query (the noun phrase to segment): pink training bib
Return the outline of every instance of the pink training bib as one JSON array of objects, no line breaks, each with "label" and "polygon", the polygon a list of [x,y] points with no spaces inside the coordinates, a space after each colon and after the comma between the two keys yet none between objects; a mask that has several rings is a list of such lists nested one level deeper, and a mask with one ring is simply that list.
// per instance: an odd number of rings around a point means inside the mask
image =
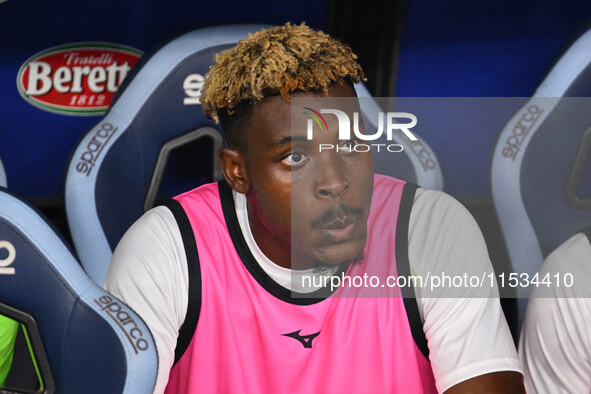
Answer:
[{"label": "pink training bib", "polygon": [[[201,278],[201,308],[187,312],[199,314],[196,330],[187,349],[171,370],[165,393],[436,393],[434,379],[429,362],[415,344],[399,289],[374,289],[342,288],[326,299],[290,298],[290,292],[269,278],[252,256],[242,236],[235,213],[231,189],[225,183],[206,185],[176,197],[190,221],[198,252],[198,260],[188,264],[200,264]],[[365,274],[396,275],[396,226],[405,182],[376,174],[368,226],[368,236],[363,263],[349,266],[346,275],[351,276]]]}]

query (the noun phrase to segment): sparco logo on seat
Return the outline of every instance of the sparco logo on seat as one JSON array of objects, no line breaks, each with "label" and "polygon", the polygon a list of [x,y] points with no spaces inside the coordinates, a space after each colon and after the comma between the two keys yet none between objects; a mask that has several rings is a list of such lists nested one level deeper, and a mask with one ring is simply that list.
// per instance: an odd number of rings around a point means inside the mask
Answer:
[{"label": "sparco logo on seat", "polygon": [[91,138],[86,144],[86,148],[79,158],[76,168],[78,172],[89,176],[107,143],[111,140],[112,136],[117,132],[118,128],[112,124],[107,122],[105,122],[95,127],[95,128]]},{"label": "sparco logo on seat", "polygon": [[522,144],[542,114],[544,110],[537,105],[533,104],[528,106],[525,110],[523,110],[516,123],[512,127],[511,132],[505,142],[505,145],[502,150],[503,157],[510,159],[514,162],[520,151]]},{"label": "sparco logo on seat", "polygon": [[133,48],[114,44],[96,43],[74,43],[51,48],[35,55],[28,59],[19,70],[17,81],[17,85],[20,95],[32,105],[51,112],[74,115],[95,115],[104,113],[110,104],[118,87],[141,56],[142,52]]},{"label": "sparco logo on seat", "polygon": [[128,314],[126,307],[121,305],[117,300],[107,295],[103,295],[93,301],[116,323],[116,325],[122,330],[133,349],[136,354],[149,348],[149,343],[143,338],[144,334],[132,315]]}]

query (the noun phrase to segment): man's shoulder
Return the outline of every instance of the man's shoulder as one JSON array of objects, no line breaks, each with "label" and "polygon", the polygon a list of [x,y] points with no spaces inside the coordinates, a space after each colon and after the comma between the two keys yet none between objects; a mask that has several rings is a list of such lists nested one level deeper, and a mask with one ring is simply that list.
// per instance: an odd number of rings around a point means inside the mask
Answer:
[{"label": "man's shoulder", "polygon": [[373,173],[374,183],[374,191],[382,188],[389,187],[393,187],[397,186],[402,187],[408,182],[391,176],[381,174]]},{"label": "man's shoulder", "polygon": [[118,253],[138,250],[146,250],[146,248],[153,248],[164,244],[179,236],[179,229],[173,214],[168,207],[161,205],[153,208],[144,213],[126,232],[118,244],[114,252],[116,258]]},{"label": "man's shoulder", "polygon": [[402,180],[389,176],[378,174],[373,174],[374,180],[371,204],[373,212],[378,211],[387,210],[391,209],[392,205],[401,200],[405,188],[406,182]]},{"label": "man's shoulder", "polygon": [[[591,277],[591,242],[585,233],[579,232],[572,236],[550,253],[543,262],[535,279],[548,282],[548,278],[555,278],[558,282],[552,286],[535,286],[532,290],[532,298],[543,298],[545,302],[547,298],[560,298],[559,303],[561,307],[567,307],[567,305],[582,303],[587,305],[588,312],[586,314],[588,319],[591,319],[591,290],[589,290],[588,282]],[[559,282],[569,284],[561,286]]]},{"label": "man's shoulder", "polygon": [[[176,261],[176,256],[182,255],[183,249],[181,234],[172,212],[166,206],[158,206],[149,210],[136,221],[125,233],[115,249],[112,257],[104,287],[116,295],[125,288],[131,286],[143,286],[150,283],[154,279],[163,280],[168,277],[173,268],[179,265]],[[159,272],[155,276],[154,272]]]},{"label": "man's shoulder", "polygon": [[168,205],[182,231],[187,226],[194,228],[198,228],[203,225],[209,226],[213,223],[221,223],[225,222],[225,217],[233,205],[232,190],[225,181],[205,184],[175,197]]},{"label": "man's shoulder", "polygon": [[213,182],[200,185],[195,188],[182,193],[174,197],[174,199],[180,201],[180,200],[195,199],[201,199],[207,196],[219,196],[219,191],[226,186],[228,187],[224,180],[219,182]]},{"label": "man's shoulder", "polygon": [[459,202],[456,198],[440,190],[426,189],[419,187],[414,197],[413,210],[413,214],[428,217],[432,219],[443,218],[453,218],[466,220],[467,219],[472,219],[472,216],[463,204]]},{"label": "man's shoulder", "polygon": [[[414,206],[419,206],[419,211],[423,208],[435,209],[440,214],[444,214],[450,211],[453,213],[460,212],[468,213],[466,209],[457,199],[442,191],[431,189],[425,189],[416,184],[416,191],[414,197]],[[374,174],[374,193],[384,193],[388,194],[393,191],[398,190],[402,193],[403,188],[410,187],[412,183],[390,176],[379,174]]]}]

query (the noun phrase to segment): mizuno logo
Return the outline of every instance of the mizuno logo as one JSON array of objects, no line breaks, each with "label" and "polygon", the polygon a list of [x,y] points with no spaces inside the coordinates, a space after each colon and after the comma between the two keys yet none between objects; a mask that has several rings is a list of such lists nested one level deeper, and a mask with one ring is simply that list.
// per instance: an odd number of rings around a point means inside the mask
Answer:
[{"label": "mizuno logo", "polygon": [[312,348],[312,342],[320,333],[320,331],[316,333],[304,336],[300,335],[301,330],[299,330],[294,332],[286,334],[281,334],[284,336],[291,337],[299,341],[304,347],[305,348]]}]

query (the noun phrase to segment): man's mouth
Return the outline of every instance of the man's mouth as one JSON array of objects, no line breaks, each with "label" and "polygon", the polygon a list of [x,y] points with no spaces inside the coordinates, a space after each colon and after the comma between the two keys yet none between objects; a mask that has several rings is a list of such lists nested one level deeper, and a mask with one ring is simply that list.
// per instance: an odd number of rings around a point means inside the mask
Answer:
[{"label": "man's mouth", "polygon": [[326,211],[312,222],[311,228],[318,231],[331,243],[338,243],[346,241],[354,237],[361,219],[363,216],[363,210],[358,208],[354,208],[346,204],[342,204],[337,207]]},{"label": "man's mouth", "polygon": [[333,242],[337,243],[339,242],[343,242],[350,239],[353,235],[359,218],[358,216],[346,216],[341,219],[335,220],[319,228],[322,233]]},{"label": "man's mouth", "polygon": [[355,222],[358,218],[358,216],[348,215],[343,217],[334,220],[328,223],[322,225],[321,228],[324,230],[332,230],[341,229],[349,226]]}]

